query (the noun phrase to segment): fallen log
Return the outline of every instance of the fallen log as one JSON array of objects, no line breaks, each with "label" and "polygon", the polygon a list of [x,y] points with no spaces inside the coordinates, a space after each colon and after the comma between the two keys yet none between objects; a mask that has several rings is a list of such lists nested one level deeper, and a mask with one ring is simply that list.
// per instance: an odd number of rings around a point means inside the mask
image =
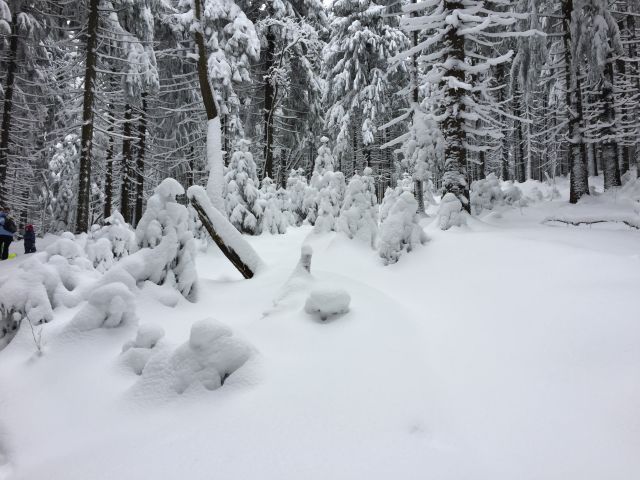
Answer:
[{"label": "fallen log", "polygon": [[598,218],[600,217],[588,218],[584,217],[580,218],[559,218],[549,217],[543,220],[543,224],[555,222],[576,226],[597,224],[602,223],[622,223],[634,229],[640,229],[640,221],[633,218],[616,217],[608,218]]},{"label": "fallen log", "polygon": [[226,257],[246,279],[251,279],[262,264],[260,257],[238,231],[211,203],[205,190],[199,186],[191,186],[187,191],[187,196],[190,202],[208,233]]}]

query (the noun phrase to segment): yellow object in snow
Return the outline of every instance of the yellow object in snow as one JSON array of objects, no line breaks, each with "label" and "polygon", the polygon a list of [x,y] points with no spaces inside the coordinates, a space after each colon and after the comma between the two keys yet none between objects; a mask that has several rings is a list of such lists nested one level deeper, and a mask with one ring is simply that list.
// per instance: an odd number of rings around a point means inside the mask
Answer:
[{"label": "yellow object in snow", "polygon": [[8,259],[13,259],[17,257],[17,254],[15,253],[11,253],[8,255]]}]

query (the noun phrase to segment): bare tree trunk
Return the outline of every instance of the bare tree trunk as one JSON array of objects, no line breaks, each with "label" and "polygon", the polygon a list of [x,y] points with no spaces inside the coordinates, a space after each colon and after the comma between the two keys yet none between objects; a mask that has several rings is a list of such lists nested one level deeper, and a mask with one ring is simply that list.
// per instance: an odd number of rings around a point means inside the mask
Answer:
[{"label": "bare tree trunk", "polygon": [[585,150],[580,129],[582,122],[582,113],[581,90],[579,79],[575,78],[573,65],[574,61],[572,57],[571,19],[574,8],[572,0],[563,0],[562,8],[563,18],[563,41],[565,60],[565,72],[566,90],[565,97],[568,119],[569,150],[568,159],[570,178],[570,203],[576,203],[584,195],[589,193],[588,178],[586,167],[586,156],[582,154]]},{"label": "bare tree trunk", "polygon": [[140,113],[140,117],[138,129],[138,146],[136,168],[136,192],[135,215],[135,224],[137,225],[142,216],[144,199],[144,176],[146,145],[146,132],[147,98],[147,92],[143,92],[141,96],[142,98],[142,107]]},{"label": "bare tree trunk", "polygon": [[[203,35],[200,29],[195,29],[194,36],[198,52],[198,74],[200,89],[208,120],[212,120],[218,116],[218,112],[212,90],[209,82],[208,73],[208,66],[206,48]],[[196,21],[201,24],[202,15],[201,8],[201,0],[194,0]]]},{"label": "bare tree trunk", "polygon": [[[412,58],[411,83],[412,83],[412,101],[414,105],[414,109],[418,108],[419,98],[418,73],[418,53],[413,53]],[[423,179],[415,178],[414,181],[414,193],[418,206],[418,213],[424,214],[425,210],[424,197],[424,186]],[[412,34],[412,46],[417,47],[419,39],[417,29]],[[411,0],[412,5],[413,4],[417,3],[417,0]],[[417,16],[414,12],[411,16]],[[414,111],[413,116],[415,116],[415,109]]]},{"label": "bare tree trunk", "polygon": [[75,229],[77,233],[87,232],[89,227],[90,193],[93,128],[93,107],[95,95],[94,91],[96,75],[96,53],[99,17],[99,0],[89,0],[89,10],[86,47],[86,61],[84,83],[83,108],[81,139],[81,148],[78,193],[78,203]]},{"label": "bare tree trunk", "polygon": [[[442,103],[442,109],[452,112],[442,123],[442,132],[445,139],[445,152],[444,170],[442,182],[445,193],[452,193],[460,199],[465,210],[470,212],[469,189],[466,179],[466,158],[464,122],[464,114],[465,108],[462,89],[450,86],[450,81],[446,80],[445,88],[446,93]],[[464,38],[456,34],[456,29],[450,28],[445,35],[443,41],[447,49],[450,60],[460,65],[464,64],[466,59],[464,44]],[[458,84],[465,84],[465,73],[462,69],[453,67],[445,73],[456,80]],[[462,4],[458,1],[444,0],[444,10],[459,8]]]},{"label": "bare tree trunk", "polygon": [[264,118],[264,165],[262,177],[266,177],[273,178],[273,114],[275,94],[272,80],[269,76],[274,63],[275,37],[270,25],[267,29],[266,38],[267,42],[265,54],[265,71],[267,75],[264,88],[264,110],[263,114]]},{"label": "bare tree trunk", "polygon": [[603,106],[602,117],[602,122],[605,126],[601,132],[603,138],[602,147],[603,152],[602,156],[604,179],[604,186],[605,190],[621,185],[620,170],[618,160],[618,146],[615,137],[615,117],[613,89],[614,76],[613,71],[613,63],[611,59],[608,59],[603,76],[602,83],[601,98]]},{"label": "bare tree trunk", "polygon": [[6,207],[7,198],[6,197],[6,178],[8,166],[8,153],[10,141],[10,130],[12,114],[14,85],[15,83],[15,74],[17,66],[18,33],[17,12],[13,12],[11,27],[11,32],[7,65],[6,81],[4,89],[4,99],[2,125],[0,135],[0,208]]},{"label": "bare tree trunk", "polygon": [[109,104],[107,114],[107,118],[109,122],[108,131],[109,138],[108,139],[108,148],[106,153],[105,188],[104,217],[105,219],[111,216],[113,199],[113,164],[114,142],[113,133],[114,129],[113,108],[113,104]]},{"label": "bare tree trunk", "polygon": [[131,128],[132,110],[130,104],[126,104],[124,114],[122,149],[122,170],[121,197],[120,208],[122,216],[127,223],[131,223],[130,194],[131,171],[132,155],[132,145]]}]

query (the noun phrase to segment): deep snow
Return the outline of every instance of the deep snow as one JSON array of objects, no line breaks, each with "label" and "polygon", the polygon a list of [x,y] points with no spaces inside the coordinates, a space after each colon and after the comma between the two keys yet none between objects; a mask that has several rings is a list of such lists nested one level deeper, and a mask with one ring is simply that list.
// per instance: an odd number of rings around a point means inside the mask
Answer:
[{"label": "deep snow", "polygon": [[[573,208],[562,199],[484,213],[463,225],[441,232],[434,216],[421,221],[431,241],[387,267],[369,247],[336,234],[314,234],[310,227],[290,228],[287,234],[246,237],[266,264],[253,279],[244,281],[214,246],[197,258],[200,301],[190,304],[171,289],[147,283],[135,300],[140,325],[161,327],[165,332],[150,348],[169,359],[189,338],[192,324],[211,317],[227,326],[250,352],[247,361],[217,390],[193,387],[180,396],[164,384],[172,378],[138,376],[122,347],[137,338],[138,326],[128,321],[119,327],[79,331],[68,326],[81,307],[56,309],[54,321],[43,327],[44,355],[37,356],[28,324],[0,354],[0,480],[175,479],[329,479],[636,480],[640,475],[640,318],[637,311],[640,280],[640,231],[617,225],[572,227],[542,224],[546,217],[618,211],[592,198]],[[309,292],[320,284],[344,290],[352,297],[348,312],[330,322],[319,322],[303,311]],[[312,245],[311,275],[292,277],[303,243]],[[0,264],[0,276],[11,275],[23,258]]]}]

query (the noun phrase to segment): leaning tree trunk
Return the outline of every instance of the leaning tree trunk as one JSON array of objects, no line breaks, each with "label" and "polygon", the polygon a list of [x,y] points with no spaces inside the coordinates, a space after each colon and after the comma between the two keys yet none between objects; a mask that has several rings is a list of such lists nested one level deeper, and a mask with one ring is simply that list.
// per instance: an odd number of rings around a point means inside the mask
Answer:
[{"label": "leaning tree trunk", "polygon": [[17,17],[17,12],[14,12],[12,18],[10,42],[8,55],[6,79],[4,94],[4,99],[2,123],[0,138],[0,208],[6,207],[6,190],[6,178],[8,166],[8,154],[10,138],[10,129],[12,117],[13,97],[15,78],[15,74],[17,66],[18,32]]},{"label": "leaning tree trunk", "polygon": [[264,88],[264,143],[264,162],[263,177],[273,178],[273,138],[274,120],[273,115],[275,95],[275,89],[272,80],[269,76],[274,63],[275,43],[275,36],[270,25],[269,25],[266,36],[267,42],[265,54],[265,70],[267,77]]},{"label": "leaning tree trunk", "polygon": [[[450,81],[446,79],[444,87],[446,91],[443,101],[442,109],[451,112],[442,123],[442,132],[445,139],[445,156],[444,171],[442,179],[442,185],[445,193],[452,193],[459,198],[465,210],[470,213],[469,190],[466,178],[466,158],[464,120],[465,107],[462,89],[450,86]],[[458,35],[455,28],[450,28],[444,38],[444,43],[448,51],[449,58],[447,63],[461,65],[465,64],[465,57],[464,38]],[[460,68],[455,66],[446,72],[448,77],[454,78],[458,84],[465,84],[465,72]],[[451,4],[457,7],[459,2],[445,2],[445,9]]]},{"label": "leaning tree trunk", "polygon": [[89,227],[90,193],[91,165],[93,130],[93,107],[95,95],[96,65],[96,53],[99,17],[99,0],[89,0],[89,10],[86,47],[86,63],[84,81],[83,108],[81,136],[81,147],[78,192],[78,201],[76,221],[76,233],[87,232]]},{"label": "leaning tree trunk", "polygon": [[147,96],[147,92],[142,92],[142,105],[138,129],[138,146],[136,166],[136,191],[135,214],[135,223],[137,224],[141,218],[143,213],[144,191],[144,174],[146,147],[146,134]]},{"label": "leaning tree trunk", "polygon": [[564,64],[566,88],[565,97],[568,119],[569,148],[568,159],[570,178],[570,203],[576,203],[584,195],[589,193],[588,178],[586,167],[586,158],[581,154],[585,149],[581,138],[582,134],[580,128],[582,121],[582,112],[580,84],[574,73],[575,69],[572,49],[571,27],[573,8],[573,0],[564,0],[562,5],[563,23],[563,43],[565,60]]},{"label": "leaning tree trunk", "polygon": [[126,104],[124,114],[122,149],[122,166],[121,172],[122,177],[121,190],[120,211],[126,223],[131,223],[130,195],[132,151],[132,139],[131,135],[132,117],[132,110],[130,104]]},{"label": "leaning tree trunk", "polygon": [[616,131],[615,126],[616,118],[615,116],[613,88],[614,77],[612,60],[609,58],[606,64],[604,74],[602,81],[601,98],[603,106],[601,123],[605,125],[602,129],[601,134],[603,139],[602,144],[602,158],[605,190],[621,185],[620,169],[617,156],[618,148],[617,142],[615,137]]}]

